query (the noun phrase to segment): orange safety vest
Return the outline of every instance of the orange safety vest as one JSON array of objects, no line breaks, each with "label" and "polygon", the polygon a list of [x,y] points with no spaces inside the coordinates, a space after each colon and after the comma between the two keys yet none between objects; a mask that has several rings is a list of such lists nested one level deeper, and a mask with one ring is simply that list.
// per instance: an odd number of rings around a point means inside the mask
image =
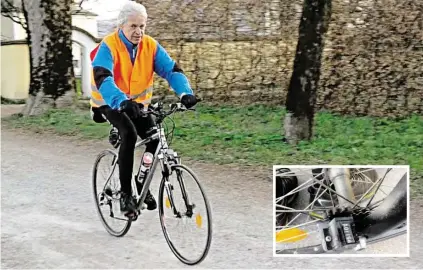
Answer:
[{"label": "orange safety vest", "polygon": [[[120,39],[118,30],[114,32],[105,37],[102,42],[105,42],[110,49],[112,54],[114,64],[113,67],[113,78],[118,88],[130,98],[137,102],[146,105],[150,104],[153,92],[154,64],[154,58],[157,48],[157,44],[153,38],[147,35],[144,35],[139,45],[134,63],[133,65],[124,42]],[[94,72],[92,68],[91,77],[91,88],[92,90],[90,103],[92,107],[99,107],[106,104],[101,94],[97,88],[94,79]],[[93,60],[100,45],[99,45],[91,53],[91,62]]]}]

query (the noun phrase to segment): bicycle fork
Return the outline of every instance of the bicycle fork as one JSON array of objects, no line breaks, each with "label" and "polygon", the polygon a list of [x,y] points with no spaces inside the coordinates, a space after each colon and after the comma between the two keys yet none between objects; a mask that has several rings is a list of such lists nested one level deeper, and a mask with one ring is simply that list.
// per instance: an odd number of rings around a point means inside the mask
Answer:
[{"label": "bicycle fork", "polygon": [[[182,172],[178,170],[173,171],[176,173],[178,182],[181,189],[182,196],[187,210],[186,211],[185,215],[190,218],[192,217],[193,213],[193,209],[195,205],[190,203],[189,197],[187,192],[185,186],[182,176]],[[166,206],[167,207],[172,209],[174,214],[177,218],[181,218],[182,216],[181,212],[177,209],[174,198],[173,193],[174,188],[170,181],[166,180],[165,183],[165,187],[167,195]]]}]

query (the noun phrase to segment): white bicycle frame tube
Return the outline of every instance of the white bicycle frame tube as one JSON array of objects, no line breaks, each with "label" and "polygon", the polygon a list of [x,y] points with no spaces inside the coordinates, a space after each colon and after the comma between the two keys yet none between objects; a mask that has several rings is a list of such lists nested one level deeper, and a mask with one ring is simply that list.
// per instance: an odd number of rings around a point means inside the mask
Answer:
[{"label": "white bicycle frame tube", "polygon": [[335,187],[336,193],[342,196],[338,196],[339,207],[353,207],[355,202],[355,198],[353,190],[351,183],[350,168],[331,168],[327,169],[329,178],[331,179]]},{"label": "white bicycle frame tube", "polygon": [[[155,170],[159,161],[163,159],[163,156],[159,154],[168,149],[167,139],[166,141],[164,128],[160,127],[156,133],[149,138],[140,141],[136,143],[135,148],[144,145],[149,142],[154,140],[158,140],[159,142],[153,157],[153,162],[146,179],[143,184],[143,187],[140,194],[138,194],[134,177],[131,178],[132,190],[133,194],[139,202],[138,209],[142,205],[147,194],[150,185],[154,175]],[[141,169],[142,159],[138,171],[138,176]]]}]

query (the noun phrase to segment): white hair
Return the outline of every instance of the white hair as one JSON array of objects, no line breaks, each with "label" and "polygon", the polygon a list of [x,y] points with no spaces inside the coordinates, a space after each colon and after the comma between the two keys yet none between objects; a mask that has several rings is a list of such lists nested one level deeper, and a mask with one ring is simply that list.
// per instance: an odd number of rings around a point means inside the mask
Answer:
[{"label": "white hair", "polygon": [[134,15],[140,15],[146,18],[147,20],[147,13],[146,9],[143,5],[133,1],[128,1],[122,8],[118,16],[117,21],[118,26],[121,26],[127,22],[129,16]]}]

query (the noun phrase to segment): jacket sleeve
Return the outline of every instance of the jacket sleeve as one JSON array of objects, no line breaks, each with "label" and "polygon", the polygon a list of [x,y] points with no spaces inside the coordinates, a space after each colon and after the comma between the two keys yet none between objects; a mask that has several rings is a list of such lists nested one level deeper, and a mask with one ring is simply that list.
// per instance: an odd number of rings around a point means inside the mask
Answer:
[{"label": "jacket sleeve", "polygon": [[179,97],[186,94],[193,94],[193,91],[190,86],[188,79],[181,70],[176,63],[168,54],[164,48],[157,41],[157,50],[155,55],[154,64],[154,71],[161,77],[167,80],[167,81],[171,87]]},{"label": "jacket sleeve", "polygon": [[94,74],[94,79],[97,87],[107,105],[114,109],[118,109],[121,102],[127,99],[126,95],[118,88],[114,81],[113,74],[113,64],[114,66],[113,57],[110,48],[102,41],[94,58],[92,63]]}]

